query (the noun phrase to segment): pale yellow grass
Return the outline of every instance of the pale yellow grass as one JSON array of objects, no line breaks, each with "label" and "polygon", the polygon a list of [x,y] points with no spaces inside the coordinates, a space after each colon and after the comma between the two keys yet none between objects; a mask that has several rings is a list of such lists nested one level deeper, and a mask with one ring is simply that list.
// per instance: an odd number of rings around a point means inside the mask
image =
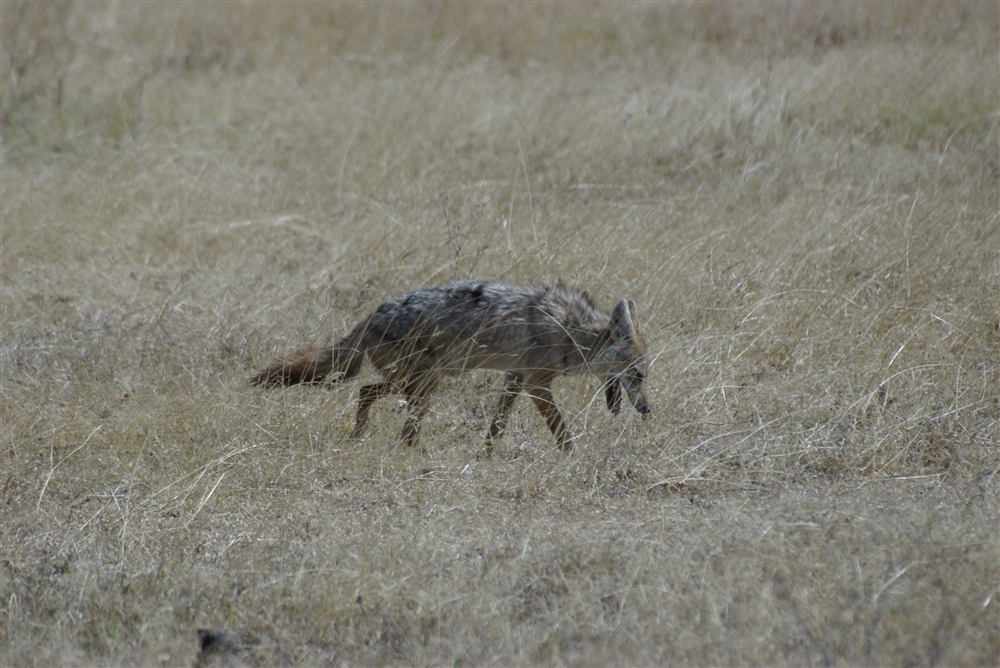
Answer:
[{"label": "pale yellow grass", "polygon": [[[2,448],[0,658],[4,665],[185,664],[196,658],[199,627],[231,631],[249,664],[676,665],[995,665],[1000,654],[1000,301],[999,14],[995,3],[537,4],[2,3],[0,400]],[[525,400],[493,460],[482,458],[486,423],[500,389],[497,378],[481,371],[449,382],[436,398],[417,450],[400,446],[401,409],[391,401],[377,406],[367,439],[347,440],[357,386],[259,391],[246,387],[247,376],[277,352],[332,341],[388,296],[462,276],[565,282],[587,289],[608,309],[622,295],[635,299],[654,361],[649,387],[655,420],[605,412],[594,379],[565,379],[556,392],[580,440],[565,456]]]}]

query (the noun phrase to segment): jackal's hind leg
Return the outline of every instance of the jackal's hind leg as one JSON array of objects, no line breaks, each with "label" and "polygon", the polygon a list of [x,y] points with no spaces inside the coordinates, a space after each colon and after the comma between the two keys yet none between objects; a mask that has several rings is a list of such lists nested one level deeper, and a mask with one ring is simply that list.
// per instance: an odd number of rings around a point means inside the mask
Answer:
[{"label": "jackal's hind leg", "polygon": [[523,387],[521,378],[509,372],[506,376],[506,380],[494,418],[490,426],[486,442],[487,459],[492,456],[495,444],[502,436],[505,430],[509,414],[515,402]]},{"label": "jackal's hind leg", "polygon": [[406,446],[410,447],[416,444],[419,435],[421,422],[429,411],[429,399],[436,386],[436,382],[424,379],[420,382],[410,384],[406,389],[405,394],[407,402],[412,411],[405,420],[401,436]]},{"label": "jackal's hind leg", "polygon": [[391,389],[389,381],[383,381],[378,383],[373,383],[362,386],[360,390],[355,424],[350,434],[350,438],[360,438],[364,433],[366,429],[371,408],[376,401],[389,393]]},{"label": "jackal's hind leg", "polygon": [[559,446],[562,450],[567,451],[572,448],[572,435],[568,429],[555,402],[550,385],[540,385],[531,387],[529,393],[537,408],[544,418],[550,430],[554,435]]}]

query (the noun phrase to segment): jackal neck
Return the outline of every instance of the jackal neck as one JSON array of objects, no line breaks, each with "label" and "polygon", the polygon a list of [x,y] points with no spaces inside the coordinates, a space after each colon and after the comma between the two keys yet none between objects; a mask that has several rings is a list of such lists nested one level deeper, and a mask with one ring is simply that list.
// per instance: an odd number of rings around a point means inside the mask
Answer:
[{"label": "jackal neck", "polygon": [[588,364],[593,364],[601,359],[604,355],[611,347],[614,339],[609,327],[605,327],[592,330],[584,330],[580,332],[579,338],[575,337],[584,353],[585,361]]},{"label": "jackal neck", "polygon": [[578,322],[564,329],[572,344],[565,350],[563,364],[567,370],[586,371],[592,370],[595,365],[600,365],[608,350],[613,345],[613,337],[606,322],[602,323],[593,321],[582,323]]}]

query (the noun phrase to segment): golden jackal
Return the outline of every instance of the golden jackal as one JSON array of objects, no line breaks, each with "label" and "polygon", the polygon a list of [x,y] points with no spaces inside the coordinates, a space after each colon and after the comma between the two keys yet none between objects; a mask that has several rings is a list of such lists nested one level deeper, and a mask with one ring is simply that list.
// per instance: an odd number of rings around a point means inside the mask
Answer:
[{"label": "golden jackal", "polygon": [[428,400],[442,376],[479,368],[504,370],[507,380],[486,440],[488,456],[503,433],[511,407],[522,390],[530,396],[563,450],[571,447],[572,437],[554,401],[551,386],[558,373],[591,373],[605,376],[604,386],[608,408],[617,415],[620,411],[623,387],[638,412],[648,417],[650,410],[642,388],[648,369],[634,302],[622,298],[609,315],[599,310],[588,294],[559,285],[523,287],[497,282],[462,280],[388,300],[330,349],[306,348],[278,358],[251,378],[251,384],[270,386],[318,382],[335,373],[334,383],[358,375],[365,356],[380,370],[382,381],[361,386],[353,437],[363,434],[373,402],[388,394],[402,394],[414,411],[406,420],[401,437],[408,446],[416,443],[421,421],[428,410]]}]

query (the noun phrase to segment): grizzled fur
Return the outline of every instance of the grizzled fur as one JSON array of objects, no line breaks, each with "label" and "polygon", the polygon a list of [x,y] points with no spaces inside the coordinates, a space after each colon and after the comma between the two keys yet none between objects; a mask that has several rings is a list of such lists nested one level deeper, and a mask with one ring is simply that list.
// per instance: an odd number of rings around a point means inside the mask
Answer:
[{"label": "grizzled fur", "polygon": [[330,349],[305,348],[279,358],[252,377],[251,384],[269,386],[319,382],[335,374],[334,382],[357,376],[366,356],[382,374],[383,380],[361,387],[353,437],[363,434],[373,402],[388,394],[402,394],[416,413],[407,419],[402,436],[409,446],[416,442],[422,417],[428,412],[428,400],[442,376],[479,368],[505,371],[505,387],[487,438],[488,454],[502,434],[515,399],[522,391],[530,396],[561,447],[569,449],[572,439],[550,391],[553,379],[562,373],[603,375],[608,408],[618,414],[623,390],[644,418],[650,411],[642,387],[648,367],[633,301],[621,299],[610,314],[601,311],[587,294],[561,285],[521,287],[500,282],[464,280],[415,292],[386,301]]}]

